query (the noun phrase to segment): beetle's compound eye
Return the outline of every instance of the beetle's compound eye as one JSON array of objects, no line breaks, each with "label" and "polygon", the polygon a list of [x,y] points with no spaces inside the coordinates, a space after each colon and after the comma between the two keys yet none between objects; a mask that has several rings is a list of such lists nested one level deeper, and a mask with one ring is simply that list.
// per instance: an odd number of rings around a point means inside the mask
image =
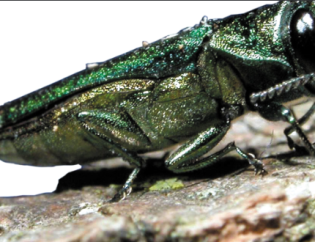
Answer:
[{"label": "beetle's compound eye", "polygon": [[304,9],[299,9],[294,15],[291,22],[291,36],[292,46],[294,50],[299,63],[304,69],[308,73],[315,72],[315,56],[314,58],[315,50],[315,23],[314,18],[310,12]]}]

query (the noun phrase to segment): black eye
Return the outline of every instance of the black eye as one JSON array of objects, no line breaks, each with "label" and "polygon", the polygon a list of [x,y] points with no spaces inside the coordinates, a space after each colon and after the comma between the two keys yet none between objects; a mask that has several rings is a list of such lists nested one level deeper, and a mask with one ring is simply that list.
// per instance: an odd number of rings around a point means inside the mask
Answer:
[{"label": "black eye", "polygon": [[315,71],[315,22],[313,17],[311,13],[304,9],[299,9],[294,15],[291,22],[291,36],[292,46],[294,50],[299,63],[305,69],[306,73],[310,73]]}]

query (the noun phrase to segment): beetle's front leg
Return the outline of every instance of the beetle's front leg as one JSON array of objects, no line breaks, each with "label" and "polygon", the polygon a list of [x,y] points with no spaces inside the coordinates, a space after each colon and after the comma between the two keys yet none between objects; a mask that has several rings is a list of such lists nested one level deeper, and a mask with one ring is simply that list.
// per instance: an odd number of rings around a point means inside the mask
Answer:
[{"label": "beetle's front leg", "polygon": [[255,172],[262,174],[266,172],[263,167],[262,162],[254,158],[252,154],[247,154],[237,147],[235,146],[234,142],[230,143],[223,149],[207,157],[197,160],[202,156],[218,144],[224,136],[230,127],[230,122],[229,120],[224,123],[210,128],[202,132],[194,139],[186,143],[182,146],[165,161],[166,167],[176,173],[186,172],[195,170],[200,169],[206,166],[212,165],[220,160],[221,157],[225,155],[231,151],[235,150],[252,165],[255,167]]},{"label": "beetle's front leg", "polygon": [[[261,115],[268,120],[273,121],[283,121],[288,122],[297,133],[300,137],[310,155],[314,156],[315,154],[315,149],[312,144],[302,130],[298,121],[294,116],[291,110],[278,103],[270,103],[266,104],[256,104],[255,106]],[[312,109],[311,107],[311,111],[312,113]]]},{"label": "beetle's front leg", "polygon": [[250,96],[250,101],[258,110],[263,117],[269,120],[273,121],[277,121],[281,120],[289,122],[291,126],[285,129],[284,133],[287,138],[289,148],[291,149],[294,148],[299,151],[300,147],[294,143],[292,139],[288,136],[295,130],[296,130],[306,146],[306,148],[310,154],[314,155],[314,147],[310,143],[300,127],[302,125],[308,120],[315,111],[315,102],[312,106],[302,118],[297,121],[293,114],[291,110],[287,109],[281,105],[274,102],[268,104],[264,104],[264,102],[274,98],[274,97],[283,95],[283,94],[303,86],[308,83],[311,83],[315,81],[315,73],[312,73],[296,77],[278,84],[266,90],[260,92],[252,93]]},{"label": "beetle's front leg", "polygon": [[[294,131],[294,127],[292,126],[290,126],[284,130],[284,133],[287,138],[288,144],[290,148],[291,149],[295,148],[297,151],[300,147],[296,144],[292,140],[289,135]],[[309,120],[309,119],[315,112],[315,103],[313,103],[313,105],[311,107],[298,121],[299,124],[302,125]]]},{"label": "beetle's front leg", "polygon": [[78,114],[78,118],[86,129],[93,134],[102,138],[104,144],[104,148],[114,152],[118,156],[129,162],[132,165],[136,167],[129,176],[123,187],[109,202],[114,202],[122,200],[131,193],[132,188],[131,186],[133,182],[140,170],[144,165],[144,160],[135,154],[117,144],[122,144],[126,147],[136,144],[143,147],[149,145],[149,141],[140,129],[130,118],[127,114],[122,111],[120,112],[115,112],[100,110],[88,110],[90,111],[85,111]]}]

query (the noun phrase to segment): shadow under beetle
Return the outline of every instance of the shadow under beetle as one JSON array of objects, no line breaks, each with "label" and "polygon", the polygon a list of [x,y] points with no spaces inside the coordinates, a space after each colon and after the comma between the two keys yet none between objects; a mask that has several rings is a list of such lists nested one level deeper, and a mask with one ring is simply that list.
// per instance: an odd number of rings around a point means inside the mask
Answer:
[{"label": "shadow under beetle", "polygon": [[186,28],[173,35],[167,36],[153,43],[144,42],[142,47],[104,62],[87,64],[85,69],[46,87],[0,106],[0,159],[7,162],[40,166],[48,166],[72,164],[81,164],[115,156],[121,157],[135,167],[122,189],[115,195],[112,201],[119,201],[131,192],[131,184],[145,162],[138,154],[161,149],[183,141],[186,142],[165,160],[166,167],[176,173],[192,171],[213,164],[233,149],[255,167],[256,173],[264,173],[263,163],[253,156],[242,151],[232,142],[223,149],[207,157],[202,157],[220,142],[230,127],[231,121],[249,111],[256,111],[267,120],[288,122],[291,126],[284,131],[290,148],[298,148],[289,136],[294,130],[298,133],[310,155],[315,155],[315,150],[300,127],[314,112],[315,104],[298,122],[290,109],[282,104],[298,99],[314,97],[315,91],[315,3],[311,1],[284,1],[273,5],[264,6],[244,14],[230,16],[226,18],[210,20],[205,17],[194,27]]}]

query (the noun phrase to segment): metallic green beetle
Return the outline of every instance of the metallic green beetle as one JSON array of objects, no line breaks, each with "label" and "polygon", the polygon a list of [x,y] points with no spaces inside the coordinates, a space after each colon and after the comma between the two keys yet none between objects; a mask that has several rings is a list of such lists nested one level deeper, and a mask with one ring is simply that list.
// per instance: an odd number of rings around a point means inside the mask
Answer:
[{"label": "metallic green beetle", "polygon": [[[285,132],[290,148],[297,147],[288,135],[294,130],[298,133],[310,154],[315,156],[315,150],[301,129],[299,123],[290,110],[281,104],[304,97],[313,97],[315,93],[315,60],[313,56],[315,31],[315,3],[310,1],[284,2],[265,6],[241,15],[235,15],[222,19],[209,20],[205,17],[194,27],[184,29],[175,34],[152,43],[143,42],[143,47],[104,62],[87,64],[86,69],[74,74],[46,87],[0,106],[0,159],[7,162],[40,166],[49,166],[71,164],[82,164],[118,155],[136,167],[121,190],[114,196],[113,201],[120,200],[130,193],[132,182],[145,162],[138,154],[161,149],[180,142],[186,142],[165,160],[166,168],[178,173],[195,170],[213,164],[230,151],[235,150],[252,165],[258,173],[264,173],[263,164],[253,156],[245,153],[232,142],[220,151],[209,156],[202,156],[217,145],[229,129],[231,121],[249,111],[257,111],[265,118],[273,121],[284,120],[292,125]],[[302,124],[315,110],[314,104],[301,120]]]}]

